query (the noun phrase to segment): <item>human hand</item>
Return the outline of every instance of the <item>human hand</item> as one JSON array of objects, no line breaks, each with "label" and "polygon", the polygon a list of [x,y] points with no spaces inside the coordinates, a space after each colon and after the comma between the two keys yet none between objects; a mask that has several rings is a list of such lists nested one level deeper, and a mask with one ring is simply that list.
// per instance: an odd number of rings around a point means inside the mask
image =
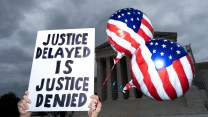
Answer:
[{"label": "human hand", "polygon": [[90,110],[88,112],[89,117],[98,117],[98,115],[101,109],[102,105],[100,101],[99,102],[99,97],[95,95],[93,95],[90,97],[92,100],[89,105],[88,108],[89,106]]},{"label": "human hand", "polygon": [[31,101],[28,97],[29,93],[30,92],[26,91],[24,97],[23,95],[23,99],[20,100],[17,104],[18,110],[20,114],[20,117],[30,117],[31,116],[31,112],[25,111],[29,108],[28,103],[29,103],[30,105]]}]

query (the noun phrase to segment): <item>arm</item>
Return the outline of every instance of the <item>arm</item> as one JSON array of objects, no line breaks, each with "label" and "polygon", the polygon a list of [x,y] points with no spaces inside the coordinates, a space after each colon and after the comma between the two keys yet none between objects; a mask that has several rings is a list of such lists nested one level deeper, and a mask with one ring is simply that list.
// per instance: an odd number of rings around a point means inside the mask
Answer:
[{"label": "arm", "polygon": [[98,115],[101,110],[102,105],[100,101],[99,100],[98,96],[94,95],[92,95],[91,98],[92,100],[90,104],[89,105],[90,110],[88,112],[89,117],[98,117]]},{"label": "arm", "polygon": [[28,108],[28,103],[31,103],[31,101],[28,97],[29,93],[30,92],[26,91],[24,97],[23,95],[23,99],[20,100],[17,104],[18,110],[20,114],[20,117],[30,117],[31,116],[31,112],[26,111],[29,107]]}]

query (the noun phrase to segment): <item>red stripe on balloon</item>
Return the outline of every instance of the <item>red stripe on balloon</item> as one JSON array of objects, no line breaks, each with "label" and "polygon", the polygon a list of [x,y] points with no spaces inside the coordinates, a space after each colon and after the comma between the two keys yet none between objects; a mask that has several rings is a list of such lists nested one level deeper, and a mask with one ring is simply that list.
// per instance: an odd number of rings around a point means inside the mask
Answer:
[{"label": "red stripe on balloon", "polygon": [[138,82],[138,81],[135,76],[132,70],[132,63],[130,61],[130,72],[133,84],[136,85],[137,89],[141,91],[141,88],[139,83]]},{"label": "red stripe on balloon", "polygon": [[119,37],[129,42],[130,43],[132,44],[130,45],[136,49],[139,48],[140,44],[139,43],[135,41],[136,40],[132,38],[129,33],[123,30],[122,30],[115,25],[113,24],[107,24],[107,29],[111,31],[112,32],[113,32]]},{"label": "red stripe on balloon", "polygon": [[131,57],[132,55],[130,51],[124,48],[118,44],[109,36],[107,36],[108,40],[109,42],[110,40],[110,42],[116,50],[122,53],[125,53],[126,55]]},{"label": "red stripe on balloon", "polygon": [[145,42],[149,41],[151,38],[141,29],[143,28],[139,28],[139,29],[137,33],[143,38]]},{"label": "red stripe on balloon", "polygon": [[137,64],[141,71],[144,77],[144,78],[143,80],[150,94],[157,100],[162,100],[159,95],[153,83],[152,83],[150,75],[148,71],[148,66],[141,53],[141,49],[137,49],[136,52],[136,60]]},{"label": "red stripe on balloon", "polygon": [[169,79],[169,77],[168,73],[166,69],[161,69],[163,70],[159,70],[158,73],[163,84],[163,87],[165,91],[171,100],[175,99],[177,96],[176,90],[174,88]]},{"label": "red stripe on balloon", "polygon": [[172,64],[173,67],[177,74],[182,88],[184,94],[189,88],[189,85],[188,80],[186,76],[185,72],[182,65],[180,61],[180,58],[179,60],[175,60]]},{"label": "red stripe on balloon", "polygon": [[141,21],[142,23],[142,24],[146,26],[151,32],[153,35],[154,31],[152,27],[149,23],[150,22],[146,21],[143,17]]}]

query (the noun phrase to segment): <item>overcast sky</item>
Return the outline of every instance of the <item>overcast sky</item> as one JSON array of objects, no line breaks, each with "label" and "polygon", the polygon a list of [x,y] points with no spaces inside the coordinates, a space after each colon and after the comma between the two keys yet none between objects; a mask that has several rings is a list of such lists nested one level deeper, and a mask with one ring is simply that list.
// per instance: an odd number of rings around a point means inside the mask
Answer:
[{"label": "overcast sky", "polygon": [[143,11],[148,17],[152,23],[155,31],[168,32],[178,32],[178,43],[182,45],[192,44],[191,45],[196,62],[204,62],[208,61],[208,55],[206,51],[208,50],[208,32],[207,34],[208,26],[208,0],[133,0],[43,0],[0,0],[0,79],[0,96],[10,91],[15,92],[18,96],[22,96],[25,90],[27,90],[31,69],[34,50],[36,39],[37,30],[65,29],[78,28],[96,28],[96,46],[106,42],[106,34],[105,30],[108,19],[114,12],[120,9],[132,7]]}]

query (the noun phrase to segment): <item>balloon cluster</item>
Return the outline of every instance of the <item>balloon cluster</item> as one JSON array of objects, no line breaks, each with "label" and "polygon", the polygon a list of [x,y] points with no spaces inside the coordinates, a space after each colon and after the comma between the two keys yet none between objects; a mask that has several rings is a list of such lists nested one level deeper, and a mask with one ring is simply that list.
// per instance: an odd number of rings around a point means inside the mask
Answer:
[{"label": "balloon cluster", "polygon": [[144,94],[149,97],[153,99],[160,100],[172,100],[183,95],[188,90],[192,83],[192,80],[194,76],[194,69],[192,61],[190,56],[182,46],[177,43],[165,38],[161,38],[153,39],[154,32],[150,21],[146,15],[142,11],[132,8],[125,8],[117,11],[109,18],[106,30],[107,35],[107,39],[113,49],[117,52],[117,56],[115,60],[115,64],[124,56],[128,56],[132,59],[130,61],[131,81],[125,85],[124,90],[128,90],[134,86]]}]

